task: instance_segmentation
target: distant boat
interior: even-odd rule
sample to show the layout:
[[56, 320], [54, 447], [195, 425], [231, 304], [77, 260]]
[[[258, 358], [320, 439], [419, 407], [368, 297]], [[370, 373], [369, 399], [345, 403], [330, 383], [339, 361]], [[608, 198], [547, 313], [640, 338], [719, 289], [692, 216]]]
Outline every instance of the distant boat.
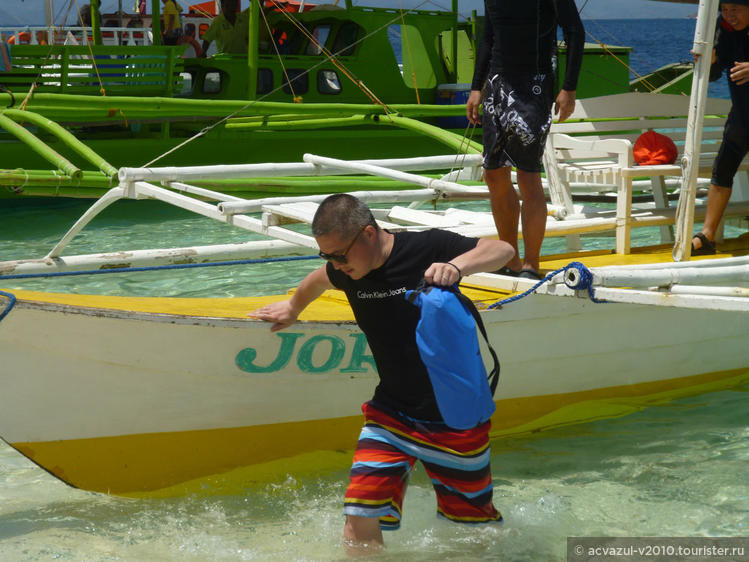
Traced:
[[[347, 159], [367, 158], [371, 138], [377, 138], [386, 156], [424, 156], [444, 153], [443, 142], [416, 136], [410, 129], [390, 127], [395, 120], [377, 121], [379, 113], [399, 113], [399, 104], [412, 104], [407, 115], [463, 136], [467, 123], [460, 106], [467, 98], [474, 65], [474, 53], [483, 18], [460, 22], [455, 12], [440, 10], [401, 11], [387, 8], [350, 6], [329, 10], [306, 2], [301, 13], [298, 2], [278, 2], [268, 16], [277, 45], [238, 55], [220, 54], [206, 58], [191, 58], [211, 19], [194, 5], [183, 18], [183, 44], [176, 47], [159, 46], [150, 28], [150, 16], [140, 19], [131, 14], [105, 14], [100, 35], [87, 27], [5, 27], [0, 32], [7, 41], [13, 40], [13, 71], [0, 74], [0, 82], [16, 94], [0, 93], [0, 106], [24, 107], [64, 125], [109, 162], [120, 166], [139, 166], [167, 153], [158, 163], [178, 165], [296, 160], [309, 150]], [[577, 98], [620, 93], [643, 88], [674, 90], [688, 87], [688, 68], [678, 80], [663, 81], [661, 71], [630, 84], [628, 67], [630, 47], [586, 45]], [[0, 169], [28, 170], [28, 180], [0, 192], [0, 198], [24, 195], [98, 197], [109, 187], [105, 179], [88, 176], [60, 183], [36, 181], [43, 160], [0, 126]], [[358, 118], [370, 119], [367, 136], [349, 126]], [[289, 104], [253, 112], [256, 100]], [[290, 117], [318, 103], [331, 107], [328, 115], [317, 107], [306, 116]], [[50, 147], [75, 162], [65, 146], [53, 140]], [[567, 50], [560, 48], [559, 65], [563, 69]], [[258, 21], [249, 36], [257, 38], [262, 21]], [[28, 100], [17, 92], [27, 92], [34, 83], [34, 92]], [[305, 33], [293, 26], [292, 21], [304, 25]], [[239, 110], [238, 119], [224, 120]]]

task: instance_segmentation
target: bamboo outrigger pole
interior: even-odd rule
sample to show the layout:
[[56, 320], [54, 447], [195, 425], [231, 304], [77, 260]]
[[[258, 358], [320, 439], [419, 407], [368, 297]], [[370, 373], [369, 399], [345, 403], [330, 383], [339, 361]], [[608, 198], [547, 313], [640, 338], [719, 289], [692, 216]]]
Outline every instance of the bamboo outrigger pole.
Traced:
[[682, 168], [682, 187], [677, 207], [675, 244], [672, 253], [674, 261], [686, 261], [691, 257], [691, 244], [694, 221], [694, 209], [699, 163], [704, 114], [711, 62], [711, 57], [717, 13], [718, 0], [700, 0], [693, 45], [693, 51], [698, 57], [694, 67], [694, 73], [690, 98], [690, 104], [684, 150], [681, 164]]
[[160, 14], [160, 0], [152, 0], [152, 45], [161, 45], [162, 43], [161, 27]]
[[100, 15], [100, 8], [98, 0], [90, 0], [90, 14], [94, 45], [98, 46], [102, 44], [102, 35]]
[[248, 99], [253, 100], [257, 98], [257, 83], [259, 66], [258, 62], [259, 56], [259, 16], [260, 4], [259, 0], [251, 0], [249, 12], [248, 55]]

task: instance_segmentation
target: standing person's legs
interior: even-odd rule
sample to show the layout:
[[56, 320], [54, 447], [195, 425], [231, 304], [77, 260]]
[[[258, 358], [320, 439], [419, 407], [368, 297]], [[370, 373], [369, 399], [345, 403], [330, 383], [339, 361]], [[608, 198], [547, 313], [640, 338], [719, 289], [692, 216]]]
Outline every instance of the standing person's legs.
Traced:
[[[731, 196], [732, 190], [728, 187], [724, 187], [711, 184], [708, 191], [706, 214], [703, 226], [701, 232], [710, 242], [714, 241], [716, 233], [726, 207]], [[695, 250], [700, 249], [703, 244], [701, 238], [694, 236], [692, 243]]]
[[485, 180], [490, 192], [491, 208], [499, 239], [509, 243], [515, 250], [514, 257], [506, 264], [512, 271], [519, 271], [522, 265], [518, 249], [518, 228], [520, 213], [520, 202], [511, 180], [511, 168], [507, 167], [484, 170]]
[[[542, 159], [545, 142], [551, 123], [551, 112], [554, 83], [552, 74], [525, 73], [514, 75], [495, 75], [486, 83], [483, 107], [483, 132], [485, 179], [490, 191], [492, 210], [499, 237], [513, 246], [516, 255], [507, 265], [512, 271], [529, 270], [538, 273], [541, 245], [545, 234], [546, 220], [546, 204], [541, 181]], [[517, 232], [521, 216], [524, 242], [524, 260], [519, 257]], [[511, 182], [510, 167], [516, 167], [520, 200]]]
[[[724, 129], [723, 139], [714, 163], [711, 182], [708, 192], [706, 215], [703, 227], [700, 233], [693, 238], [692, 243], [693, 253], [700, 250], [697, 254], [715, 253], [713, 241], [731, 195], [734, 177], [749, 148], [749, 141], [746, 128], [731, 110]], [[704, 239], [708, 240], [706, 245]]]
[[523, 269], [528, 269], [538, 272], [541, 247], [545, 234], [547, 215], [547, 206], [541, 180], [541, 174], [537, 172], [528, 172], [521, 170], [517, 170], [518, 186], [521, 194], [522, 202], [521, 214], [524, 249]]
[[[545, 233], [547, 210], [540, 173], [517, 170], [518, 185], [522, 200], [522, 206], [512, 183], [509, 166], [492, 170], [485, 170], [485, 179], [490, 192], [491, 207], [499, 238], [513, 246], [516, 254], [506, 266], [513, 270], [529, 269], [538, 272], [540, 252]], [[522, 261], [518, 249], [518, 227], [521, 216], [524, 247], [524, 257]]]

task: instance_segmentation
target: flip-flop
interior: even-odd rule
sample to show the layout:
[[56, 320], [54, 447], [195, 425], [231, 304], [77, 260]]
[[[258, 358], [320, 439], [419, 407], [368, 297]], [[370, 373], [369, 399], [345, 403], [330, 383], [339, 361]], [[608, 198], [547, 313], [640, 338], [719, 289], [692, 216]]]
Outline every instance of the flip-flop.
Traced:
[[697, 232], [692, 239], [697, 238], [703, 243], [699, 248], [695, 248], [694, 244], [692, 243], [691, 256], [708, 255], [714, 255], [716, 251], [715, 243], [709, 240], [702, 232]]
[[544, 278], [540, 273], [531, 269], [524, 269], [519, 272], [517, 276], [520, 278], [524, 278], [536, 280], [540, 280]]

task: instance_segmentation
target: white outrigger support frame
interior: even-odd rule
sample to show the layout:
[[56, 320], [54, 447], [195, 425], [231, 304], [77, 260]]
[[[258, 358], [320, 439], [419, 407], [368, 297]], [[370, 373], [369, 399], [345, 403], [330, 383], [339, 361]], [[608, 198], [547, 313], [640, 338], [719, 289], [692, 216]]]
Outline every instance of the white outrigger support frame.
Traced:
[[694, 213], [699, 162], [699, 148], [701, 144], [703, 123], [708, 85], [715, 28], [718, 10], [718, 0], [700, 0], [692, 50], [697, 57], [694, 69], [684, 150], [681, 163], [682, 169], [682, 187], [677, 207], [675, 237], [675, 241], [672, 253], [674, 261], [688, 261], [691, 256], [691, 241], [693, 237]]
[[[425, 211], [414, 207], [427, 202], [457, 199], [487, 199], [489, 190], [484, 186], [465, 186], [450, 180], [461, 177], [477, 178], [481, 156], [468, 155], [465, 162], [474, 169], [456, 170], [438, 180], [410, 172], [449, 168], [455, 163], [455, 156], [378, 160], [346, 161], [307, 154], [303, 163], [254, 164], [247, 165], [146, 168], [121, 168], [118, 174], [120, 185], [110, 190], [88, 209], [43, 259], [0, 262], [0, 275], [45, 273], [183, 264], [310, 254], [319, 250], [313, 236], [283, 227], [290, 223], [311, 223], [317, 206], [327, 195], [270, 198], [247, 200], [192, 185], [186, 182], [230, 178], [338, 175], [354, 173], [375, 175], [412, 183], [422, 189], [386, 191], [359, 191], [350, 193], [369, 203], [407, 203], [373, 211], [380, 225], [391, 230], [420, 230], [437, 227], [474, 237], [496, 237], [496, 230], [491, 213], [452, 208], [444, 211]], [[155, 199], [215, 220], [266, 236], [272, 239], [230, 244], [163, 249], [154, 249], [63, 257], [62, 253], [74, 237], [100, 212], [119, 199]], [[706, 282], [749, 282], [749, 257], [678, 264], [596, 268], [592, 270], [597, 297], [616, 302], [749, 310], [749, 289], [741, 287], [703, 287]], [[615, 211], [575, 209], [576, 215], [567, 215], [564, 207], [552, 207], [547, 224], [547, 235], [562, 236], [601, 231], [613, 231], [616, 226]], [[524, 290], [533, 286], [533, 281], [490, 275], [471, 277], [485, 285], [514, 290]], [[635, 226], [661, 225], [673, 220], [673, 214], [642, 210], [631, 215]], [[537, 291], [542, 294], [575, 295], [566, 285], [561, 274]], [[247, 213], [262, 213], [259, 219]], [[164, 187], [149, 182], [161, 182]]]

